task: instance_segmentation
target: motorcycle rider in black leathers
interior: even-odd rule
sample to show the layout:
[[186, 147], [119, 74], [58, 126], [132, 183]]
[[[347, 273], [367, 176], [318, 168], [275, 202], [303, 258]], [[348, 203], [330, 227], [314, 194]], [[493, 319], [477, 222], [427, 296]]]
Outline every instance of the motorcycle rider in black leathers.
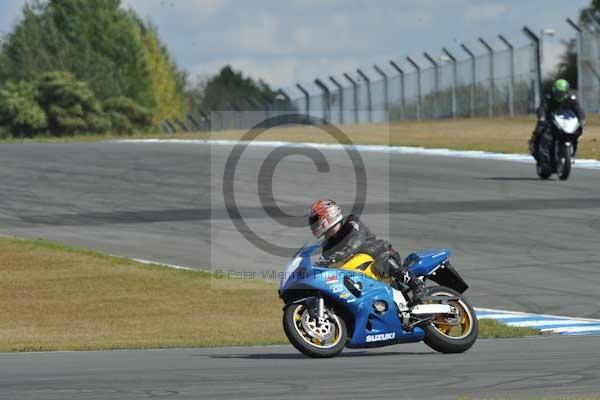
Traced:
[[400, 255], [391, 245], [388, 241], [376, 238], [357, 216], [351, 215], [344, 219], [341, 210], [333, 200], [319, 200], [311, 206], [309, 221], [314, 237], [326, 236], [322, 254], [319, 264], [328, 266], [335, 263], [344, 262], [359, 253], [367, 254], [374, 258], [373, 270], [381, 278], [390, 277], [409, 288], [412, 292], [411, 305], [417, 304], [425, 295], [426, 289], [424, 282], [415, 276], [410, 269], [403, 267]]
[[585, 113], [581, 108], [574, 94], [569, 93], [569, 85], [567, 81], [563, 79], [559, 79], [553, 85], [551, 94], [546, 96], [537, 111], [538, 120], [535, 129], [529, 142], [529, 147], [531, 155], [537, 160], [539, 160], [539, 150], [545, 151], [545, 148], [540, 148], [544, 134], [548, 130], [550, 121], [554, 112], [562, 110], [570, 110], [574, 112], [580, 121], [580, 126], [573, 144], [573, 157], [577, 153], [578, 141], [583, 131], [583, 127], [585, 124]]

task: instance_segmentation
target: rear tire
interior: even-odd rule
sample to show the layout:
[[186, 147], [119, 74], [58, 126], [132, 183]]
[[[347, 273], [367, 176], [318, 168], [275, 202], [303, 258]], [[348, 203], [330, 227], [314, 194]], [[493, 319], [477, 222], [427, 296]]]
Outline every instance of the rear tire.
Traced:
[[307, 315], [308, 310], [305, 304], [301, 303], [287, 305], [284, 310], [283, 321], [283, 327], [286, 335], [291, 344], [300, 352], [310, 357], [317, 358], [329, 358], [334, 357], [340, 353], [345, 347], [347, 339], [347, 330], [345, 322], [342, 318], [330, 311], [325, 312], [331, 317], [326, 318], [327, 328], [324, 333], [331, 332], [331, 341], [327, 342], [316, 339], [314, 331], [307, 330], [308, 325], [313, 326], [314, 320]]
[[435, 350], [442, 353], [460, 353], [464, 352], [472, 347], [476, 340], [478, 335], [478, 321], [474, 310], [471, 304], [459, 293], [450, 288], [439, 286], [428, 289], [428, 295], [433, 296], [446, 296], [459, 297], [459, 301], [449, 301], [448, 303], [454, 306], [459, 310], [459, 314], [461, 330], [460, 335], [456, 337], [450, 336], [450, 330], [446, 331], [447, 327], [439, 323], [431, 322], [425, 325], [421, 326], [425, 332], [424, 342], [430, 347]]

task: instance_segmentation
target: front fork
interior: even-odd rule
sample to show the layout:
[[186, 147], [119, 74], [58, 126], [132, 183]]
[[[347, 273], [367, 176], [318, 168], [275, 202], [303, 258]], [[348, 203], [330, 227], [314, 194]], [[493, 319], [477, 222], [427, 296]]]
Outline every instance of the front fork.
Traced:
[[560, 160], [563, 151], [568, 151], [571, 156], [573, 156], [574, 148], [573, 144], [569, 141], [562, 142], [558, 140], [555, 146], [555, 154], [556, 160]]
[[317, 317], [318, 325], [325, 323], [324, 306], [324, 299], [320, 296], [317, 300]]

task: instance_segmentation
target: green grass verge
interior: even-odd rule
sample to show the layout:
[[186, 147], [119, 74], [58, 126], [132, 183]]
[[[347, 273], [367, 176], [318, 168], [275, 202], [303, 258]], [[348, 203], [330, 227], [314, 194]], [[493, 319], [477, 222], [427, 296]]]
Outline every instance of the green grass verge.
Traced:
[[82, 250], [38, 240], [0, 238], [0, 351], [83, 350], [104, 349], [193, 347], [286, 343], [281, 327], [281, 307], [274, 285], [262, 281], [222, 280], [217, 286], [208, 272], [178, 270], [158, 265], [144, 265], [125, 258], [114, 257], [88, 250]]
[[479, 338], [509, 338], [529, 336], [535, 336], [544, 334], [540, 331], [532, 328], [524, 327], [513, 327], [493, 319], [479, 319]]
[[[157, 265], [146, 265], [124, 258], [116, 257], [89, 250], [78, 249], [45, 241], [0, 237], [0, 352], [27, 351], [126, 349], [262, 345], [287, 343], [281, 327], [281, 304], [274, 284], [258, 280], [214, 280], [209, 272], [180, 270]], [[480, 337], [510, 337], [537, 334], [534, 330], [507, 327], [494, 321], [481, 320]]]
[[[448, 120], [395, 122], [390, 124], [344, 125], [339, 127], [352, 143], [400, 146], [411, 146], [431, 148], [445, 148], [459, 150], [477, 150], [507, 153], [528, 153], [527, 143], [536, 120], [532, 115], [512, 118], [499, 118], [487, 119], [483, 118]], [[44, 137], [23, 140], [15, 139], [0, 139], [0, 143], [23, 143], [33, 142], [60, 143], [122, 139], [174, 138], [181, 139], [201, 139], [214, 138], [230, 140], [238, 140], [248, 131], [242, 130], [228, 130], [230, 131], [196, 132], [171, 134], [153, 133], [137, 133], [130, 135], [80, 135], [62, 138]], [[336, 141], [318, 128], [302, 126], [269, 129], [259, 136], [258, 140], [273, 140], [330, 143]], [[588, 124], [580, 144], [579, 157], [600, 159], [600, 117], [592, 115], [588, 119]]]

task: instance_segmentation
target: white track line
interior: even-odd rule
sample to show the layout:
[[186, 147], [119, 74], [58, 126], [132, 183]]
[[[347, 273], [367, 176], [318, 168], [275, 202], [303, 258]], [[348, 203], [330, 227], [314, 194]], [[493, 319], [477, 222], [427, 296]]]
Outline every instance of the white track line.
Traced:
[[495, 319], [510, 326], [517, 327], [528, 327], [539, 330], [543, 332], [549, 332], [564, 335], [595, 335], [600, 334], [600, 320], [596, 319], [577, 318], [560, 316], [534, 314], [501, 310], [476, 308], [477, 319]]
[[[510, 326], [519, 327], [530, 327], [545, 332], [550, 332], [565, 335], [595, 335], [600, 334], [600, 320], [596, 319], [587, 319], [550, 315], [546, 315], [482, 308], [475, 308], [476, 314], [478, 319], [495, 319]], [[135, 261], [144, 264], [156, 265], [181, 270], [194, 271], [198, 272], [203, 270], [159, 262], [142, 259], [132, 259]], [[518, 319], [516, 321], [506, 321], [506, 320]], [[544, 326], [551, 326], [551, 328], [544, 328]]]
[[[142, 264], [149, 265], [153, 265], [171, 268], [179, 270], [193, 271], [198, 272], [209, 272], [211, 271], [202, 270], [197, 268], [193, 268], [181, 266], [159, 262], [142, 259], [133, 258], [132, 260]], [[116, 256], [119, 257], [121, 256]]]
[[557, 318], [569, 320], [586, 321], [595, 322], [600, 323], [600, 319], [582, 318], [562, 316], [543, 314], [535, 314], [523, 312], [513, 311], [508, 311], [495, 309], [481, 308], [476, 308], [476, 312], [484, 314], [487, 313], [498, 313], [504, 315], [514, 315], [515, 318], [520, 316], [527, 317], [532, 316], [548, 318]]
[[[545, 326], [552, 326], [561, 324], [570, 326], [577, 325], [590, 325], [594, 326], [598, 324], [590, 321], [584, 321], [561, 319], [555, 319], [549, 320], [543, 319], [541, 320], [536, 320], [513, 322], [508, 323], [511, 326], [520, 327], [524, 327], [541, 328]], [[547, 328], [554, 330], [561, 329], [559, 328]]]
[[[441, 148], [430, 148], [399, 146], [367, 145], [356, 145], [352, 146], [337, 144], [307, 143], [297, 142], [275, 141], [252, 141], [214, 140], [184, 139], [125, 139], [113, 141], [121, 143], [154, 144], [159, 143], [233, 146], [237, 144], [245, 144], [251, 147], [261, 147], [274, 148], [283, 146], [290, 147], [301, 147], [310, 146], [321, 150], [338, 151], [353, 148], [361, 152], [373, 152], [393, 154], [425, 155], [451, 157], [481, 159], [505, 161], [533, 164], [534, 162], [531, 156], [526, 154], [516, 154], [500, 153], [481, 151], [453, 150]], [[596, 170], [600, 169], [600, 160], [588, 159], [577, 159], [573, 167], [583, 169], [592, 169]]]
[[[586, 327], [583, 326], [579, 327], [573, 327], [555, 328], [551, 330], [557, 333], [562, 333], [566, 334], [571, 333], [579, 333], [596, 332], [600, 333], [600, 326], [594, 326]], [[545, 328], [541, 330], [545, 331]]]

